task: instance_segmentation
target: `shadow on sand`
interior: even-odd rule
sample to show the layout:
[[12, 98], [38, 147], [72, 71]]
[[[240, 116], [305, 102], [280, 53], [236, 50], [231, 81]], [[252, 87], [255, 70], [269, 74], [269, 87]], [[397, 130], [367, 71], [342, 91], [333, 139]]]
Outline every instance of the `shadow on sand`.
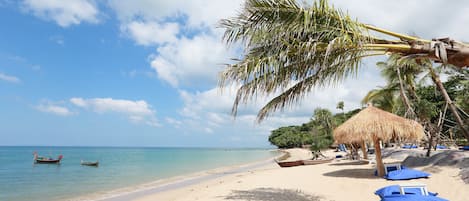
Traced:
[[321, 197], [306, 194], [299, 191], [291, 190], [287, 189], [269, 188], [257, 188], [252, 190], [238, 190], [232, 191], [232, 193], [224, 198], [226, 200], [240, 200], [261, 201], [319, 201]]
[[381, 178], [374, 175], [374, 169], [363, 169], [357, 168], [355, 169], [347, 169], [339, 170], [331, 172], [326, 173], [322, 174], [325, 176], [336, 177], [340, 177], [368, 179], [381, 179]]

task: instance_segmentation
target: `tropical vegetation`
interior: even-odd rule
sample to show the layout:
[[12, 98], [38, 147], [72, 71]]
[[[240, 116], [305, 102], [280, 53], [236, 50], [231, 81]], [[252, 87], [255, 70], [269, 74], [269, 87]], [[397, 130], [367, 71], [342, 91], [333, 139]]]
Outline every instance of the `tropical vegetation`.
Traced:
[[[247, 0], [243, 9], [238, 15], [232, 18], [222, 20], [219, 25], [225, 29], [224, 39], [227, 44], [241, 43], [245, 45], [245, 53], [242, 58], [229, 65], [221, 74], [219, 85], [224, 86], [228, 84], [240, 84], [231, 112], [236, 115], [239, 103], [244, 103], [258, 96], [277, 95], [258, 112], [258, 121], [261, 121], [275, 111], [297, 102], [307, 93], [317, 87], [321, 87], [336, 83], [358, 72], [360, 61], [365, 57], [395, 53], [401, 56], [412, 57], [417, 63], [422, 59], [428, 59], [432, 61], [455, 66], [460, 69], [469, 65], [469, 45], [448, 38], [429, 40], [397, 33], [359, 22], [355, 20], [346, 13], [339, 10], [330, 5], [327, 0], [317, 0], [311, 5], [301, 5], [295, 0]], [[384, 35], [388, 37], [379, 37]]]
[[[320, 150], [329, 147], [333, 142], [332, 132], [335, 127], [343, 123], [347, 119], [360, 111], [360, 109], [357, 109], [344, 113], [345, 112], [333, 114], [330, 110], [322, 108], [316, 108], [313, 113], [313, 115], [309, 121], [300, 125], [296, 125], [281, 127], [271, 131], [269, 138], [270, 143], [280, 148], [287, 148], [302, 147], [306, 145], [311, 146], [311, 150]], [[343, 101], [341, 104], [343, 110]]]

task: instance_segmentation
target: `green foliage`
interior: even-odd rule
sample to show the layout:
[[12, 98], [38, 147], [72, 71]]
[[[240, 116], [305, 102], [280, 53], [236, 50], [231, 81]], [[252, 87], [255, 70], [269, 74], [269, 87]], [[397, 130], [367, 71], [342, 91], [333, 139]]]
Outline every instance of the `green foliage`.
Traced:
[[322, 108], [316, 108], [312, 117], [309, 122], [303, 124], [299, 126], [294, 126], [282, 127], [271, 131], [271, 135], [269, 137], [269, 142], [274, 145], [280, 148], [287, 148], [300, 147], [303, 145], [311, 145], [311, 150], [320, 150], [329, 147], [334, 141], [332, 133], [334, 128], [344, 122], [349, 118], [360, 111], [360, 109], [356, 109], [345, 113], [338, 113], [334, 115], [329, 110]]
[[271, 131], [271, 135], [269, 137], [269, 142], [274, 145], [280, 148], [289, 148], [300, 147], [305, 144], [311, 144], [312, 142], [312, 137], [307, 132], [303, 131], [301, 131], [300, 126], [289, 126], [287, 127], [281, 127], [275, 130]]

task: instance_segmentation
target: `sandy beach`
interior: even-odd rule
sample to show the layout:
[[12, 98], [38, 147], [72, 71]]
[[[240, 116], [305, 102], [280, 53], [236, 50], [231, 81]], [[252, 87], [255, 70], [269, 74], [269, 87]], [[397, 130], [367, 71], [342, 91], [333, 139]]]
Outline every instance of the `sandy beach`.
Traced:
[[[455, 201], [466, 201], [469, 196], [469, 184], [465, 184], [460, 177], [460, 169], [453, 165], [429, 165], [412, 168], [425, 171], [432, 174], [430, 178], [404, 181], [390, 181], [374, 176], [374, 164], [342, 159], [325, 164], [281, 168], [271, 160], [244, 169], [237, 167], [237, 171], [230, 172], [230, 168], [218, 171], [219, 175], [200, 179], [200, 175], [192, 178], [194, 182], [185, 183], [180, 180], [168, 183], [155, 189], [140, 193], [136, 192], [123, 196], [118, 196], [108, 200], [116, 201], [121, 200], [146, 201], [162, 200], [169, 201], [185, 201], [196, 200], [211, 201], [234, 200], [257, 200], [261, 201], [274, 200], [296, 200], [301, 201], [308, 200], [343, 201], [380, 200], [374, 193], [378, 189], [388, 185], [416, 183], [421, 184], [426, 184], [429, 191], [438, 192], [440, 197]], [[392, 150], [387, 152], [386, 162], [402, 161], [409, 154], [422, 154], [423, 150]], [[307, 159], [311, 158], [311, 152], [303, 149], [289, 149], [290, 156], [289, 160]], [[331, 150], [322, 153], [327, 156], [332, 157], [339, 154]], [[469, 157], [468, 153], [458, 152], [459, 156], [456, 160]], [[435, 151], [438, 153], [443, 151]]]

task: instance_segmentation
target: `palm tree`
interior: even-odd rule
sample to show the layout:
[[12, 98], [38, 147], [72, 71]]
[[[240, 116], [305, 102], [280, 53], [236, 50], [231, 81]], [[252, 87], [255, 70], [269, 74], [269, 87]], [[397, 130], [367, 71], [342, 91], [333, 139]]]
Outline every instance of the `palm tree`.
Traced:
[[341, 101], [337, 103], [336, 109], [338, 109], [342, 110], [343, 114], [344, 112], [344, 101]]
[[[327, 0], [317, 0], [310, 6], [300, 6], [296, 0], [247, 0], [243, 10], [236, 16], [232, 18], [221, 20], [220, 26], [225, 29], [224, 38], [227, 44], [243, 43], [246, 48], [244, 57], [229, 65], [220, 75], [219, 85], [224, 86], [228, 84], [241, 84], [233, 105], [232, 114], [236, 115], [239, 103], [245, 102], [257, 96], [280, 94], [268, 102], [258, 113], [257, 120], [261, 121], [271, 113], [297, 102], [308, 92], [317, 87], [321, 87], [336, 83], [358, 72], [360, 61], [365, 57], [395, 53], [405, 56], [414, 55], [431, 59], [436, 62], [452, 64], [461, 68], [469, 65], [469, 45], [449, 39], [428, 40], [389, 31], [353, 20], [350, 16], [330, 5]], [[370, 32], [375, 32], [396, 38], [391, 40], [371, 35]]]
[[368, 92], [366, 96], [361, 100], [362, 104], [370, 103], [374, 106], [391, 113], [395, 113], [397, 108], [396, 93], [398, 89], [396, 84], [388, 84], [387, 86], [381, 87], [377, 89], [374, 89]]
[[469, 142], [469, 132], [466, 128], [466, 126], [459, 114], [458, 110], [456, 107], [455, 103], [448, 94], [442, 83], [438, 74], [435, 70], [435, 69], [430, 66], [427, 66], [429, 76], [440, 92], [444, 98], [449, 107], [450, 110], [461, 130], [464, 135]]
[[[415, 89], [415, 82], [417, 75], [423, 72], [428, 72], [426, 77], [430, 77], [433, 82], [445, 99], [463, 134], [469, 141], [469, 135], [453, 101], [451, 99], [443, 85], [438, 75], [429, 59], [421, 59], [417, 60], [411, 57], [404, 57], [394, 54], [390, 56], [386, 62], [378, 62], [377, 65], [381, 70], [382, 76], [386, 78], [388, 85], [380, 89], [370, 91], [361, 102], [378, 101], [378, 108], [380, 103], [384, 105], [384, 110], [395, 112], [394, 110], [389, 110], [392, 103], [393, 97], [398, 91], [402, 101], [407, 108], [406, 115], [410, 113], [412, 117], [417, 117], [411, 102], [415, 103], [419, 101]], [[412, 101], [406, 96], [407, 92], [412, 97]]]

